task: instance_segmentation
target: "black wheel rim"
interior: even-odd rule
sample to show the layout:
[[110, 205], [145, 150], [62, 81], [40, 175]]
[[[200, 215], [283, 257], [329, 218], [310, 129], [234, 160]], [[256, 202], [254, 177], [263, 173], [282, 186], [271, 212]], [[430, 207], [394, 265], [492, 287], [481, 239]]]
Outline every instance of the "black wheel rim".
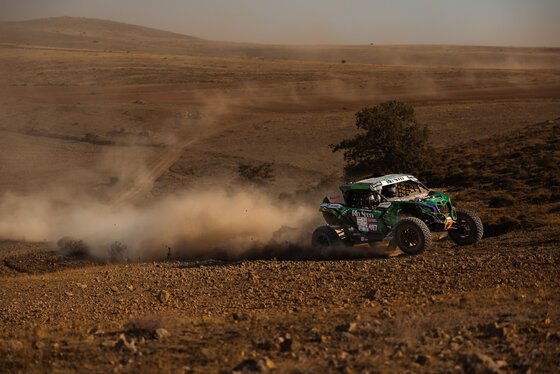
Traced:
[[404, 245], [409, 248], [414, 248], [420, 244], [421, 240], [421, 238], [418, 232], [414, 228], [408, 227], [402, 231], [401, 238]]
[[468, 221], [464, 219], [457, 221], [457, 225], [456, 232], [458, 233], [458, 237], [463, 238], [467, 238], [470, 236], [471, 232], [471, 228]]
[[327, 237], [323, 235], [319, 235], [317, 239], [317, 243], [321, 246], [329, 246], [330, 244], [330, 243]]

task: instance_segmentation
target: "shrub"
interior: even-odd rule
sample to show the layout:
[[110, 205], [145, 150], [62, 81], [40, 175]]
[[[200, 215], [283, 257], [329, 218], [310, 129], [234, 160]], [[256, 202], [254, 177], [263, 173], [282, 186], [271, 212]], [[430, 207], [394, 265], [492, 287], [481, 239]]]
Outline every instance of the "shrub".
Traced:
[[263, 185], [274, 181], [275, 179], [274, 171], [273, 166], [275, 164], [268, 162], [264, 162], [259, 165], [253, 166], [249, 164], [239, 164], [238, 169], [238, 173], [241, 179], [248, 182], [256, 184]]
[[339, 144], [331, 146], [333, 152], [344, 151], [344, 158], [346, 162], [344, 169], [345, 177], [352, 178], [374, 174], [378, 175], [396, 172], [418, 174], [430, 166], [434, 151], [428, 143], [429, 131], [425, 126], [420, 126], [416, 121], [413, 108], [406, 104], [396, 101], [388, 101], [373, 107], [367, 107], [356, 113], [356, 126], [360, 132], [353, 138], [344, 140]]
[[63, 254], [68, 256], [83, 257], [87, 257], [89, 253], [89, 248], [82, 240], [78, 240], [70, 237], [64, 237], [57, 241], [57, 245], [59, 249]]

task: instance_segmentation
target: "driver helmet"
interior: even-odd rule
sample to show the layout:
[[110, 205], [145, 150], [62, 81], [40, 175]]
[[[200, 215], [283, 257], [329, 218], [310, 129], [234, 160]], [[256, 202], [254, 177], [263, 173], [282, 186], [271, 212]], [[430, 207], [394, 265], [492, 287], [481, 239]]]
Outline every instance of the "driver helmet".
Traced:
[[393, 183], [393, 185], [385, 186], [383, 189], [383, 194], [387, 197], [395, 197], [396, 195], [396, 187]]
[[378, 194], [376, 193], [371, 193], [369, 197], [369, 201], [371, 205], [374, 205], [380, 202], [380, 199]]

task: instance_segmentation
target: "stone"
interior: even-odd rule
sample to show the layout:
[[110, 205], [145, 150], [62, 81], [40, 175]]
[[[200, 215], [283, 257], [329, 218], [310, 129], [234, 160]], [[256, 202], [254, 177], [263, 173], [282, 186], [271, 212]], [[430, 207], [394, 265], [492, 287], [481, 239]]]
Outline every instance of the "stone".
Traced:
[[118, 350], [127, 350], [133, 353], [135, 353], [137, 350], [135, 343], [136, 342], [132, 339], [128, 342], [124, 334], [120, 334], [118, 339], [114, 347]]
[[502, 369], [508, 366], [508, 363], [504, 360], [497, 360], [495, 361], [499, 368]]
[[372, 289], [365, 294], [365, 298], [369, 300], [375, 300], [377, 295], [379, 291], [376, 289]]
[[93, 327], [89, 332], [90, 335], [103, 335], [105, 332], [101, 329], [97, 327]]
[[428, 365], [430, 361], [430, 357], [426, 355], [420, 355], [416, 357], [415, 362], [422, 366]]
[[38, 340], [33, 343], [33, 348], [39, 350], [43, 349], [46, 346], [44, 342]]
[[475, 374], [497, 374], [501, 373], [500, 366], [492, 359], [490, 357], [479, 352], [474, 352], [465, 354], [462, 358], [463, 367], [466, 373]]
[[169, 292], [165, 290], [161, 290], [158, 295], [158, 300], [162, 303], [166, 303], [168, 302], [170, 298], [170, 294]]
[[265, 357], [261, 360], [263, 360], [264, 367], [266, 367], [268, 369], [272, 369], [276, 368], [276, 366], [273, 361], [268, 358], [269, 357]]
[[382, 309], [379, 313], [379, 317], [386, 319], [388, 319], [392, 318], [392, 316], [391, 312], [387, 309]]
[[335, 330], [341, 332], [353, 332], [357, 330], [357, 323], [353, 322], [350, 322], [352, 323], [343, 324], [336, 326]]
[[235, 373], [245, 373], [262, 372], [266, 372], [276, 368], [274, 362], [267, 357], [265, 357], [258, 359], [247, 359], [243, 361], [234, 368], [232, 372]]
[[315, 328], [312, 328], [310, 331], [310, 341], [315, 342], [322, 343], [326, 342], [327, 338], [322, 334]]
[[438, 328], [437, 327], [434, 331], [433, 329], [433, 337], [441, 339], [449, 339], [450, 336], [444, 331], [442, 329]]
[[356, 336], [351, 333], [347, 332], [341, 332], [340, 335], [341, 340], [349, 341], [354, 341], [358, 339]]
[[168, 337], [172, 335], [165, 329], [163, 328], [159, 328], [154, 331], [154, 337], [159, 340], [159, 339], [163, 339]]
[[278, 339], [279, 346], [281, 352], [297, 351], [300, 347], [300, 344], [289, 333], [287, 333], [279, 338]]
[[268, 368], [266, 368], [265, 364], [262, 360], [250, 359], [246, 359], [239, 364], [235, 367], [233, 368], [232, 372], [235, 373], [239, 373], [243, 374], [246, 373], [261, 372], [268, 371]]
[[499, 324], [498, 322], [495, 322], [490, 324], [482, 326], [481, 329], [483, 331], [490, 337], [498, 337], [502, 338], [507, 336], [511, 334], [515, 327], [516, 326], [510, 325]]
[[232, 319], [235, 321], [245, 321], [249, 319], [249, 315], [246, 313], [234, 313], [236, 312], [232, 313]]

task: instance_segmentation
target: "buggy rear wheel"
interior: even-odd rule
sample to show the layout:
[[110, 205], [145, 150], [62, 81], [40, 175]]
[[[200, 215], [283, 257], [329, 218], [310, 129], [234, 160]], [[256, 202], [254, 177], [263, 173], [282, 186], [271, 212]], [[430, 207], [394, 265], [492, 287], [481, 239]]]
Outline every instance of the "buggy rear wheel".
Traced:
[[405, 253], [413, 255], [428, 249], [431, 244], [431, 235], [429, 229], [425, 223], [419, 219], [414, 217], [410, 217], [401, 220], [398, 224], [395, 233], [395, 239], [398, 246]]
[[332, 227], [328, 226], [320, 226], [313, 232], [312, 239], [312, 246], [317, 247], [328, 247], [336, 245], [342, 244], [342, 241], [336, 231]]
[[483, 233], [483, 225], [481, 220], [474, 212], [467, 210], [458, 210], [456, 223], [448, 230], [448, 235], [456, 244], [463, 245], [468, 245], [473, 244], [482, 239]]

